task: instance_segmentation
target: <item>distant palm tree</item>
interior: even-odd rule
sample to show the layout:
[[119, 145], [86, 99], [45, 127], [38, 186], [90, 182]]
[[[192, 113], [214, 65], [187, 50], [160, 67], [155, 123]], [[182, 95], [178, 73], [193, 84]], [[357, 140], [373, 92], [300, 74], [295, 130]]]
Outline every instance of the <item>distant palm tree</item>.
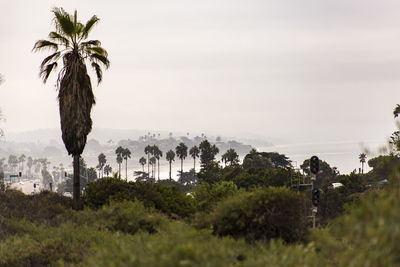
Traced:
[[154, 145], [153, 148], [153, 152], [154, 156], [157, 160], [158, 164], [158, 180], [160, 180], [160, 166], [159, 161], [162, 156], [163, 156], [163, 152], [157, 147], [159, 146]]
[[173, 150], [169, 150], [166, 154], [166, 158], [169, 163], [169, 177], [170, 181], [172, 179], [171, 174], [171, 165], [173, 160], [174, 162], [175, 154]]
[[[105, 176], [104, 175], [104, 172], [103, 167], [105, 166], [106, 162], [107, 162], [106, 157], [104, 153], [100, 153], [98, 157], [99, 167], [101, 171], [102, 176], [101, 177]], [[100, 178], [100, 175], [99, 176]]]
[[156, 163], [156, 159], [154, 156], [149, 159], [150, 163], [150, 164], [152, 167], [152, 178], [154, 178], [154, 167]]
[[150, 154], [152, 154], [152, 146], [148, 145], [147, 145], [144, 150], [144, 151], [147, 156], [148, 172], [148, 177], [150, 177]]
[[124, 151], [124, 148], [120, 146], [116, 149], [116, 151], [115, 152], [117, 156], [117, 160], [116, 158], [118, 165], [119, 163], [119, 178], [121, 178], [121, 165], [123, 161], [123, 159], [122, 155]]
[[122, 157], [125, 159], [126, 163], [126, 181], [127, 179], [127, 159], [130, 158], [131, 158], [131, 151], [127, 148], [125, 148], [122, 154]]
[[361, 153], [359, 156], [360, 163], [362, 164], [362, 175], [364, 172], [364, 164], [366, 161], [367, 156], [366, 155], [365, 153]]
[[187, 152], [188, 148], [182, 141], [175, 149], [177, 157], [181, 160], [181, 176], [183, 173], [183, 161], [187, 156]]
[[195, 173], [195, 169], [196, 163], [195, 165], [196, 161], [196, 158], [198, 158], [200, 153], [200, 151], [198, 147], [197, 146], [193, 146], [189, 151], [189, 153], [192, 157], [194, 160], [194, 171]]
[[100, 64], [108, 68], [110, 63], [108, 59], [106, 50], [101, 47], [100, 41], [96, 40], [86, 40], [93, 26], [98, 23], [99, 18], [93, 15], [85, 25], [78, 21], [76, 9], [73, 15], [69, 14], [61, 8], [54, 8], [52, 11], [54, 15], [55, 31], [50, 32], [49, 36], [49, 40], [40, 40], [36, 42], [33, 48], [34, 51], [46, 50], [50, 49], [54, 53], [44, 59], [40, 67], [40, 75], [45, 83], [52, 71], [56, 69], [58, 65], [57, 61], [62, 57], [63, 69], [58, 73], [57, 86], [59, 90], [58, 97], [59, 103], [62, 138], [69, 155], [73, 155], [73, 166], [74, 170], [73, 187], [73, 205], [74, 209], [82, 209], [80, 198], [80, 173], [79, 158], [83, 151], [87, 140], [87, 136], [90, 132], [92, 128], [92, 121], [90, 115], [92, 107], [95, 103], [94, 95], [92, 90], [91, 81], [87, 71], [85, 60], [89, 60], [97, 76], [98, 84], [102, 79], [102, 72]]
[[146, 158], [142, 157], [139, 159], [139, 162], [142, 166], [142, 170], [144, 173], [144, 165], [145, 167], [147, 160], [146, 162]]
[[107, 164], [108, 165], [105, 165], [104, 169], [104, 173], [105, 173], [108, 178], [110, 176], [108, 175], [112, 173], [112, 167], [111, 166]]

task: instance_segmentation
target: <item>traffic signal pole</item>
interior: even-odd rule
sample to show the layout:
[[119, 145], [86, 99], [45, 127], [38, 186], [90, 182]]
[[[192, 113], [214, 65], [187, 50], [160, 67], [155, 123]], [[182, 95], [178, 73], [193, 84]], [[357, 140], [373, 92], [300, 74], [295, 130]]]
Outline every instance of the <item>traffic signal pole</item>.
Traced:
[[[315, 227], [315, 219], [317, 210], [317, 206], [316, 208], [313, 203], [311, 203], [312, 205], [311, 204], [312, 218], [312, 223], [314, 229]], [[313, 196], [314, 185], [313, 184], [316, 179], [316, 174], [313, 174], [312, 172], [311, 177], [311, 199]]]

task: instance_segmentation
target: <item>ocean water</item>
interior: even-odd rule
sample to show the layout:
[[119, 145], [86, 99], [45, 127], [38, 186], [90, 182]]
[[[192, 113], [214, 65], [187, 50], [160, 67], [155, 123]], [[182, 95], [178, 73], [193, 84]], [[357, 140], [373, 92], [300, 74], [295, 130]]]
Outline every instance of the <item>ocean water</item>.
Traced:
[[[332, 167], [337, 167], [341, 174], [346, 174], [351, 172], [355, 169], [357, 170], [362, 167], [359, 158], [359, 154], [363, 152], [367, 154], [367, 161], [372, 158], [380, 154], [379, 150], [386, 145], [385, 140], [370, 140], [362, 143], [355, 141], [328, 142], [314, 143], [283, 144], [278, 144], [271, 147], [261, 147], [256, 149], [259, 151], [272, 151], [284, 154], [291, 160], [294, 167], [300, 167], [304, 160], [311, 158], [314, 155], [318, 156], [320, 160], [324, 160]], [[370, 169], [367, 163], [364, 166], [364, 172], [370, 171]]]

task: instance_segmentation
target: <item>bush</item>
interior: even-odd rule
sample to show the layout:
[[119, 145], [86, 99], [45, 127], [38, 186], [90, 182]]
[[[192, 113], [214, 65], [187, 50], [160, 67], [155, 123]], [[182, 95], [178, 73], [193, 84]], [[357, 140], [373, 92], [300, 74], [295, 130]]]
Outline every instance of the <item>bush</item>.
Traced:
[[238, 189], [236, 185], [232, 182], [223, 181], [218, 183], [213, 184], [205, 183], [201, 183], [193, 192], [194, 197], [196, 202], [196, 206], [198, 211], [207, 211], [211, 209], [216, 203], [224, 199], [237, 193]]
[[214, 234], [222, 236], [230, 235], [236, 238], [242, 237], [251, 242], [255, 240], [267, 240], [273, 238], [281, 238], [287, 242], [296, 242], [305, 240], [307, 229], [304, 206], [303, 207], [304, 200], [300, 194], [291, 191], [287, 188], [283, 187], [279, 188], [270, 187], [268, 188], [259, 188], [249, 192], [242, 192], [219, 203], [209, 216], [207, 220], [212, 227]]
[[327, 228], [316, 230], [313, 234], [313, 238], [316, 242], [315, 245], [320, 251], [321, 256], [326, 259], [331, 265], [340, 266], [400, 266], [400, 232], [399, 228], [400, 214], [400, 194], [397, 188], [391, 192], [387, 190], [378, 193], [374, 192], [363, 198], [357, 204], [347, 207], [348, 213], [339, 218]]
[[58, 215], [63, 213], [67, 210], [72, 208], [72, 199], [49, 191], [42, 191], [41, 193], [32, 195], [26, 195], [20, 191], [8, 189], [0, 193], [0, 217], [9, 218], [25, 218], [30, 221], [39, 222], [48, 222]]
[[104, 178], [90, 184], [85, 192], [83, 196], [85, 202], [89, 207], [97, 209], [105, 204], [110, 203], [111, 200], [118, 201], [128, 200], [133, 201], [138, 200], [142, 201], [145, 207], [153, 207], [169, 216], [175, 214], [181, 217], [186, 217], [192, 215], [195, 211], [194, 200], [190, 197], [187, 196], [177, 188], [160, 185], [147, 182], [127, 182], [122, 180], [110, 178]]

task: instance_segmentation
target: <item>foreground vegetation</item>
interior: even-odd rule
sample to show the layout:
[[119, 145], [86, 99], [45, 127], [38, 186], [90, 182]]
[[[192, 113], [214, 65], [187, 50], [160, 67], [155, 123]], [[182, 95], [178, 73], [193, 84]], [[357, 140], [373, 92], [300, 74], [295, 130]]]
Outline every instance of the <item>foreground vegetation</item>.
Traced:
[[[79, 266], [177, 266], [181, 265], [196, 266], [310, 266], [316, 264], [327, 266], [392, 266], [400, 264], [399, 249], [400, 233], [398, 225], [400, 218], [400, 193], [398, 185], [399, 177], [395, 172], [391, 177], [390, 185], [364, 193], [357, 201], [347, 205], [343, 214], [329, 221], [328, 225], [314, 230], [309, 229], [301, 211], [302, 195], [285, 187], [259, 187], [248, 190], [239, 189], [232, 181], [200, 186], [193, 193], [193, 198], [172, 187], [148, 183], [129, 183], [113, 178], [101, 180], [92, 184], [84, 196], [86, 207], [83, 211], [72, 211], [72, 201], [55, 193], [43, 192], [37, 195], [27, 196], [17, 191], [3, 188], [0, 194], [0, 266], [74, 265]], [[179, 206], [171, 205], [180, 199], [189, 201]], [[91, 186], [97, 190], [90, 191]], [[212, 204], [204, 205], [205, 201]]]

